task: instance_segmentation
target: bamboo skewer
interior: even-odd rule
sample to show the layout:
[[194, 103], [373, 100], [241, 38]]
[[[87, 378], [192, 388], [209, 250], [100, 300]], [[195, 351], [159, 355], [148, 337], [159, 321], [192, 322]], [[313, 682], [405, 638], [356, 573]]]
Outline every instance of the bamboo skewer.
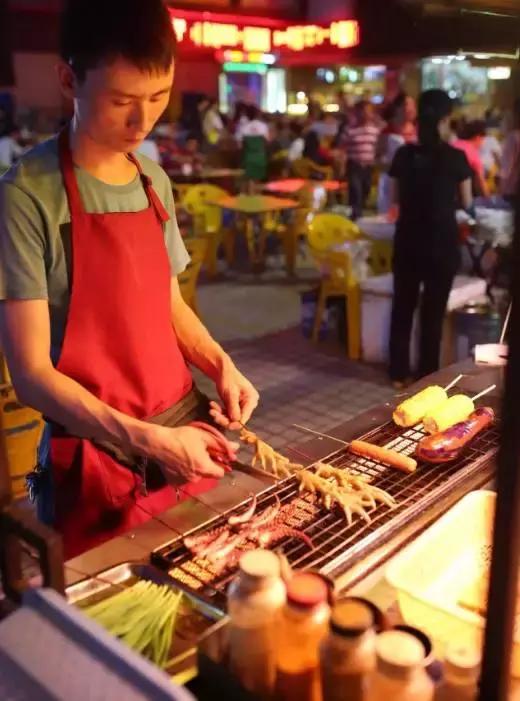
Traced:
[[496, 388], [496, 384], [493, 384], [476, 395], [472, 397], [472, 401], [475, 401], [483, 396], [487, 394]]
[[506, 334], [509, 323], [511, 312], [512, 306], [511, 302], [508, 308], [502, 329], [501, 335], [499, 341], [500, 345], [504, 342], [505, 334]]

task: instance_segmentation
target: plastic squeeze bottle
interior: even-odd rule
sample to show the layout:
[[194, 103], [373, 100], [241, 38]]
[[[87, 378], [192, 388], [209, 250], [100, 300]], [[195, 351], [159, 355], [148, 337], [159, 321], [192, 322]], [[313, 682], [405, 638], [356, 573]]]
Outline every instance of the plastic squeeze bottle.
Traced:
[[278, 640], [277, 672], [275, 690], [275, 698], [281, 701], [322, 701], [320, 678], [319, 645], [326, 635], [330, 611], [328, 600], [328, 588], [326, 582], [319, 575], [310, 573], [295, 573], [287, 586], [287, 602], [282, 612]]
[[265, 699], [272, 694], [275, 678], [277, 632], [281, 610], [286, 600], [286, 590], [280, 576], [280, 562], [275, 554], [266, 550], [253, 550], [245, 553], [240, 559], [238, 576], [229, 587], [228, 596], [228, 610], [230, 618], [229, 637], [229, 665], [231, 670], [246, 689]]

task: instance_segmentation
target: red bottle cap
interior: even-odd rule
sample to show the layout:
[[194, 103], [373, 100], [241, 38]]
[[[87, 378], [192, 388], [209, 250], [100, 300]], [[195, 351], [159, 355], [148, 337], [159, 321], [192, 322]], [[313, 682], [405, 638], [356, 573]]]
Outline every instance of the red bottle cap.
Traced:
[[288, 602], [292, 605], [306, 608], [310, 608], [322, 603], [326, 603], [328, 599], [328, 590], [326, 582], [319, 575], [310, 573], [296, 573], [291, 579], [287, 586], [287, 596]]

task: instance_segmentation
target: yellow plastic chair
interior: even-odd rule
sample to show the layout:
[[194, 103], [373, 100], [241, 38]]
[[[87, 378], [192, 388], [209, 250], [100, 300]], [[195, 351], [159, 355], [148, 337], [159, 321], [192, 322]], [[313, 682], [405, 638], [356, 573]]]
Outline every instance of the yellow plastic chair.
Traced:
[[339, 252], [319, 250], [311, 248], [310, 252], [321, 273], [321, 279], [313, 331], [313, 341], [317, 341], [327, 301], [330, 297], [344, 297], [345, 303], [347, 338], [347, 355], [352, 360], [359, 360], [361, 353], [361, 299], [359, 283], [353, 272], [350, 254], [346, 251]]
[[185, 239], [184, 242], [191, 259], [186, 269], [178, 277], [179, 286], [183, 298], [193, 311], [200, 317], [196, 293], [198, 279], [202, 265], [207, 258], [207, 251], [209, 244], [209, 239], [200, 237], [201, 238], [193, 238]]
[[181, 203], [184, 210], [188, 212], [193, 218], [193, 231], [195, 236], [206, 238], [208, 242], [205, 264], [209, 275], [214, 277], [217, 272], [217, 258], [218, 248], [222, 239], [222, 212], [221, 208], [208, 204], [208, 201], [217, 200], [226, 196], [230, 193], [219, 187], [211, 184], [200, 184], [191, 186], [185, 193]]
[[315, 198], [314, 193], [317, 186], [310, 184], [300, 190], [298, 194], [299, 207], [293, 211], [289, 224], [283, 223], [279, 212], [269, 212], [264, 219], [262, 232], [261, 249], [265, 249], [265, 240], [269, 234], [273, 234], [279, 238], [282, 244], [285, 256], [287, 274], [293, 275], [295, 271], [297, 253], [300, 237], [308, 235], [308, 228], [314, 212], [322, 208], [326, 203], [327, 197], [325, 191], [320, 199]]
[[171, 185], [172, 185], [172, 189], [176, 198], [176, 204], [181, 204], [184, 197], [186, 193], [193, 185], [188, 183], [179, 183], [174, 181], [174, 179], [170, 179]]
[[293, 161], [292, 166], [293, 175], [298, 178], [310, 179], [315, 174], [322, 175], [327, 180], [332, 180], [334, 175], [333, 167], [331, 166], [321, 165], [308, 158], [303, 157]]
[[392, 272], [393, 248], [393, 242], [388, 240], [381, 240], [369, 239], [371, 242], [371, 246], [368, 261], [371, 273], [374, 276], [385, 274]]
[[309, 245], [312, 249], [326, 251], [336, 245], [362, 237], [362, 233], [356, 224], [339, 214], [331, 213], [320, 213], [315, 215], [308, 228], [307, 236]]
[[37, 450], [44, 424], [41, 414], [34, 410], [21, 404], [18, 400], [10, 381], [8, 370], [2, 355], [0, 353], [0, 360], [2, 367], [2, 374], [5, 380], [0, 386], [0, 428], [5, 446], [8, 470], [11, 482], [11, 494], [13, 499], [20, 499], [27, 496], [25, 477], [35, 467], [37, 459]]

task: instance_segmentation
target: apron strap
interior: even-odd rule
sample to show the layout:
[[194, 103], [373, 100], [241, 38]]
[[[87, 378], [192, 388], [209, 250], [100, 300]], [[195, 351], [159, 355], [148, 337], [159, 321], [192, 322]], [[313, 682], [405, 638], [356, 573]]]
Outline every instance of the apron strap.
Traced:
[[[70, 211], [72, 220], [73, 214], [84, 213], [83, 205], [74, 170], [74, 166], [70, 147], [69, 132], [70, 125], [68, 125], [59, 133], [59, 155], [62, 173]], [[169, 215], [153, 187], [151, 178], [144, 173], [140, 164], [133, 154], [128, 153], [128, 156], [130, 160], [136, 167], [140, 176], [150, 205], [154, 210], [160, 222], [163, 223], [170, 219]]]
[[143, 172], [141, 164], [134, 154], [128, 153], [128, 158], [137, 168], [150, 204], [153, 207], [156, 214], [161, 223], [163, 223], [169, 220], [170, 216], [154, 189], [151, 178]]
[[76, 214], [84, 212], [83, 205], [74, 170], [74, 166], [70, 147], [69, 134], [70, 124], [67, 124], [62, 130], [59, 135], [58, 143], [59, 147], [59, 157], [71, 218]]

